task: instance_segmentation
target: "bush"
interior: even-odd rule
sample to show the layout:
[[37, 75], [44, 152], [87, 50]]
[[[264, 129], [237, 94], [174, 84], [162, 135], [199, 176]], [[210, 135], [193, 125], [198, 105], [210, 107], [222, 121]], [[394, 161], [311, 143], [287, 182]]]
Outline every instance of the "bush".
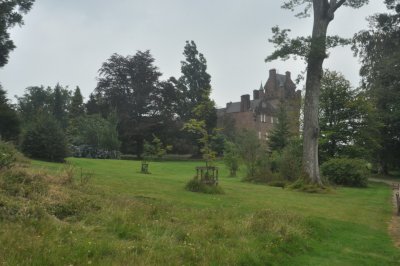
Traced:
[[27, 131], [24, 135], [21, 147], [23, 152], [29, 157], [37, 159], [41, 159], [51, 161], [62, 162], [67, 155], [67, 145], [65, 136], [57, 121], [53, 117], [49, 116], [43, 116], [36, 121]]
[[224, 192], [222, 188], [220, 186], [216, 185], [209, 185], [202, 183], [199, 179], [195, 178], [194, 178], [188, 182], [185, 187], [186, 190], [193, 192], [199, 192], [207, 194], [224, 194]]
[[0, 141], [0, 170], [3, 170], [11, 168], [12, 166], [16, 164], [23, 165], [29, 164], [29, 160], [23, 156], [20, 152], [18, 152], [12, 144]]
[[278, 174], [273, 172], [271, 169], [271, 164], [270, 157], [266, 154], [260, 154], [256, 161], [254, 165], [254, 171], [253, 175], [247, 175], [243, 180], [245, 181], [257, 183], [267, 183], [267, 184], [274, 181], [281, 181], [282, 179]]
[[278, 169], [281, 176], [284, 180], [294, 181], [300, 178], [302, 171], [301, 161], [302, 159], [302, 151], [301, 140], [291, 140], [287, 146], [283, 149], [278, 163]]
[[363, 160], [359, 159], [339, 158], [335, 158], [337, 159], [332, 159], [322, 164], [321, 169], [322, 174], [331, 182], [335, 184], [340, 185], [354, 187], [366, 187], [369, 173], [367, 167], [367, 162]]
[[240, 160], [239, 150], [236, 145], [232, 142], [227, 141], [225, 144], [224, 157], [224, 163], [229, 170], [230, 172], [230, 177], [234, 177], [236, 176], [236, 172], [239, 170], [239, 166]]
[[10, 168], [12, 165], [16, 160], [16, 154], [17, 152], [14, 147], [10, 144], [0, 141], [0, 170]]

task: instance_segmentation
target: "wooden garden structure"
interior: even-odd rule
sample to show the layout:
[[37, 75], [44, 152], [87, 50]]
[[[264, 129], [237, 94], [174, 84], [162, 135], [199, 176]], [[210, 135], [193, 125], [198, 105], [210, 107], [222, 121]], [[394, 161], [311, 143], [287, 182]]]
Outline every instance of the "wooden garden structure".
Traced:
[[201, 182], [208, 185], [218, 185], [218, 167], [210, 166], [200, 166], [196, 167], [196, 177], [198, 180], [199, 178]]
[[400, 193], [399, 195], [400, 191], [400, 185], [398, 182], [397, 184], [393, 183], [392, 186], [393, 190], [397, 190], [396, 195], [397, 212], [397, 213], [400, 217]]

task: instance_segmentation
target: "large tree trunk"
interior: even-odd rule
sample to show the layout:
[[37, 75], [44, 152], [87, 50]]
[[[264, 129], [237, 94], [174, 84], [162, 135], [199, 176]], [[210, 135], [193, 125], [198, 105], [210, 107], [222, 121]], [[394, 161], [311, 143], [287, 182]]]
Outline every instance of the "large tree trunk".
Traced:
[[306, 84], [306, 90], [304, 112], [303, 152], [303, 167], [311, 182], [317, 184], [322, 185], [319, 171], [318, 152], [319, 120], [318, 122], [319, 101], [321, 82], [323, 71], [323, 63], [326, 57], [326, 42], [327, 30], [329, 23], [333, 18], [333, 15], [330, 15], [328, 2], [323, 0], [313, 0], [314, 18], [314, 23], [313, 27], [311, 48], [308, 60]]

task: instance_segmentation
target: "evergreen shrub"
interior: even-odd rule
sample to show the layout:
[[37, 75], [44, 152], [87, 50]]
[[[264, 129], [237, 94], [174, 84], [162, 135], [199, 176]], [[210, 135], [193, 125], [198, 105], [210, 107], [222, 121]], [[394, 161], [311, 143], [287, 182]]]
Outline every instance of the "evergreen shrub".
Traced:
[[186, 184], [185, 189], [192, 192], [199, 192], [207, 194], [224, 194], [224, 192], [222, 188], [220, 186], [216, 185], [209, 185], [202, 182], [197, 178], [196, 177], [192, 179]]
[[331, 182], [335, 184], [340, 185], [352, 187], [366, 187], [368, 178], [369, 172], [367, 168], [368, 163], [365, 161], [360, 159], [340, 158], [336, 158], [328, 161], [321, 165], [321, 171], [324, 176]]
[[42, 116], [36, 120], [30, 128], [25, 132], [21, 146], [23, 153], [29, 157], [48, 161], [63, 162], [67, 155], [67, 144], [65, 135], [59, 124], [53, 117], [49, 116]]

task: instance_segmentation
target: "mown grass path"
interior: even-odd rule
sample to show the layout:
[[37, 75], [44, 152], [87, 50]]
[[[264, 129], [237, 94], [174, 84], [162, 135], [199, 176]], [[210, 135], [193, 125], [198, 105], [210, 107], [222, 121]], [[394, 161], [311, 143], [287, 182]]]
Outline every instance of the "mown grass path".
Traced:
[[[393, 196], [392, 200], [393, 208], [393, 215], [391, 221], [389, 225], [389, 232], [392, 237], [396, 247], [400, 249], [400, 215], [398, 212], [396, 193], [400, 193], [400, 190], [394, 189], [393, 190]], [[384, 183], [391, 187], [395, 186], [399, 186], [400, 183], [394, 180], [389, 180], [373, 178], [370, 178], [370, 181]]]

